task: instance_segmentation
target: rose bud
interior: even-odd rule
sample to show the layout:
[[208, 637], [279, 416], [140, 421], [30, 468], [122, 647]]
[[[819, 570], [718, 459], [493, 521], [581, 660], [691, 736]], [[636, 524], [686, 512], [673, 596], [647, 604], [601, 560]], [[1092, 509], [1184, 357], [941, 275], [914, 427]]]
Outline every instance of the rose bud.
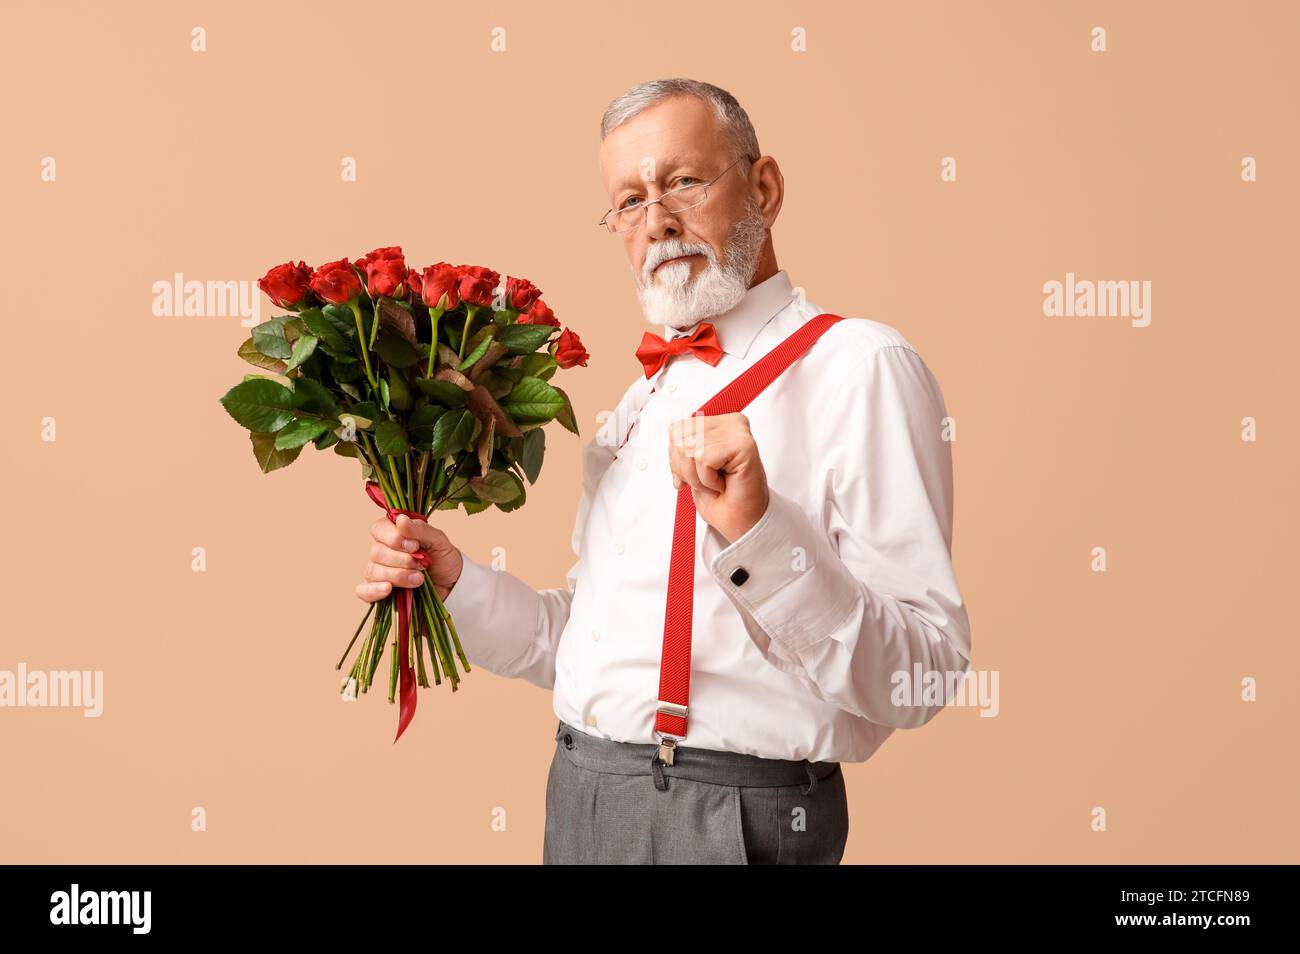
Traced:
[[520, 278], [508, 277], [506, 292], [508, 306], [520, 312], [527, 312], [541, 295], [540, 290], [528, 280]]
[[442, 307], [448, 310], [456, 308], [460, 302], [458, 287], [461, 275], [457, 268], [447, 263], [443, 262], [425, 268], [421, 280], [421, 297], [424, 304], [430, 308], [439, 307], [442, 301]]
[[458, 288], [461, 300], [470, 305], [488, 307], [492, 305], [496, 288], [500, 281], [499, 273], [484, 267], [463, 265], [458, 267], [461, 276]]
[[357, 260], [354, 265], [364, 272], [368, 264], [382, 260], [403, 260], [404, 256], [400, 246], [393, 246], [376, 249]]
[[364, 266], [367, 279], [367, 290], [371, 296], [403, 297], [405, 293], [405, 282], [407, 271], [404, 261], [399, 259], [380, 259], [371, 261]]
[[274, 267], [258, 282], [258, 287], [278, 306], [286, 309], [304, 302], [311, 294], [311, 285], [312, 269], [301, 261], [295, 265], [291, 262]]
[[587, 361], [590, 356], [583, 346], [577, 334], [566, 328], [557, 339], [554, 356], [560, 368], [569, 368], [576, 365], [587, 366]]
[[560, 323], [550, 308], [539, 298], [533, 304], [529, 311], [519, 316], [516, 323], [546, 324], [555, 327], [560, 327]]
[[341, 260], [323, 265], [315, 270], [311, 279], [311, 289], [325, 301], [336, 304], [348, 303], [362, 293], [363, 287], [355, 269], [346, 258]]

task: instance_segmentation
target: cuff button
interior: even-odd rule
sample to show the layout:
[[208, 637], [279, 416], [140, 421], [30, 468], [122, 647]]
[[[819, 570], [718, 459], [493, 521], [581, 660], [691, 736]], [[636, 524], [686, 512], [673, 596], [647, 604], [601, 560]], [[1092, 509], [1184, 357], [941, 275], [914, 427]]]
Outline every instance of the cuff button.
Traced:
[[730, 581], [737, 585], [742, 585], [749, 577], [748, 573], [743, 567], [739, 567], [730, 574]]

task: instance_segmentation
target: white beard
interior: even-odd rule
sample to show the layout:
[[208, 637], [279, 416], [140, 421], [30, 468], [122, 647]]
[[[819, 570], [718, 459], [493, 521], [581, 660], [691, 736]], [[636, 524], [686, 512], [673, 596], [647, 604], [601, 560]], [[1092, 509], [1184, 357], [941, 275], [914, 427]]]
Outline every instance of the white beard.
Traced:
[[[687, 329], [701, 321], [721, 315], [737, 305], [749, 288], [766, 236], [766, 230], [761, 211], [751, 202], [745, 215], [735, 226], [725, 248], [725, 264], [720, 264], [712, 247], [706, 243], [688, 243], [675, 239], [664, 240], [652, 249], [642, 276], [637, 282], [637, 291], [645, 318], [651, 324], [671, 327], [679, 331]], [[655, 264], [680, 255], [701, 254], [707, 258], [707, 265], [695, 280], [691, 279], [691, 262], [680, 262], [667, 265], [652, 273]]]

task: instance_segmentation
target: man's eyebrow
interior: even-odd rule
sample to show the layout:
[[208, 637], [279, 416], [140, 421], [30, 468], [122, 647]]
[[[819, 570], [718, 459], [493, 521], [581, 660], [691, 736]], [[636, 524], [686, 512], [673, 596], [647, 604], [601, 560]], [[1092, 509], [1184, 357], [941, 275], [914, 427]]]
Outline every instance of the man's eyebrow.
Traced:
[[[693, 160], [681, 157], [673, 156], [656, 161], [654, 169], [658, 177], [662, 178], [665, 174], [673, 172], [682, 165], [690, 164]], [[638, 163], [635, 173], [617, 182], [612, 190], [614, 195], [626, 189], [633, 189], [640, 188], [646, 181], [642, 178], [640, 162]]]

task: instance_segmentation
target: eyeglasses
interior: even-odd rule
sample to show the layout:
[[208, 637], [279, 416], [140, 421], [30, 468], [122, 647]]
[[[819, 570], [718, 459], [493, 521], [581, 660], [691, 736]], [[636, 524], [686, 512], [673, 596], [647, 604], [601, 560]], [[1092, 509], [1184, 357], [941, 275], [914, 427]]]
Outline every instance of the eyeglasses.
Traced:
[[677, 188], [666, 192], [658, 198], [620, 209], [611, 208], [597, 224], [604, 227], [611, 233], [623, 233], [639, 227], [645, 222], [648, 208], [659, 202], [668, 213], [676, 214], [701, 205], [706, 201], [709, 187], [745, 158], [752, 163], [757, 161], [755, 157], [743, 156], [735, 160], [711, 180]]

